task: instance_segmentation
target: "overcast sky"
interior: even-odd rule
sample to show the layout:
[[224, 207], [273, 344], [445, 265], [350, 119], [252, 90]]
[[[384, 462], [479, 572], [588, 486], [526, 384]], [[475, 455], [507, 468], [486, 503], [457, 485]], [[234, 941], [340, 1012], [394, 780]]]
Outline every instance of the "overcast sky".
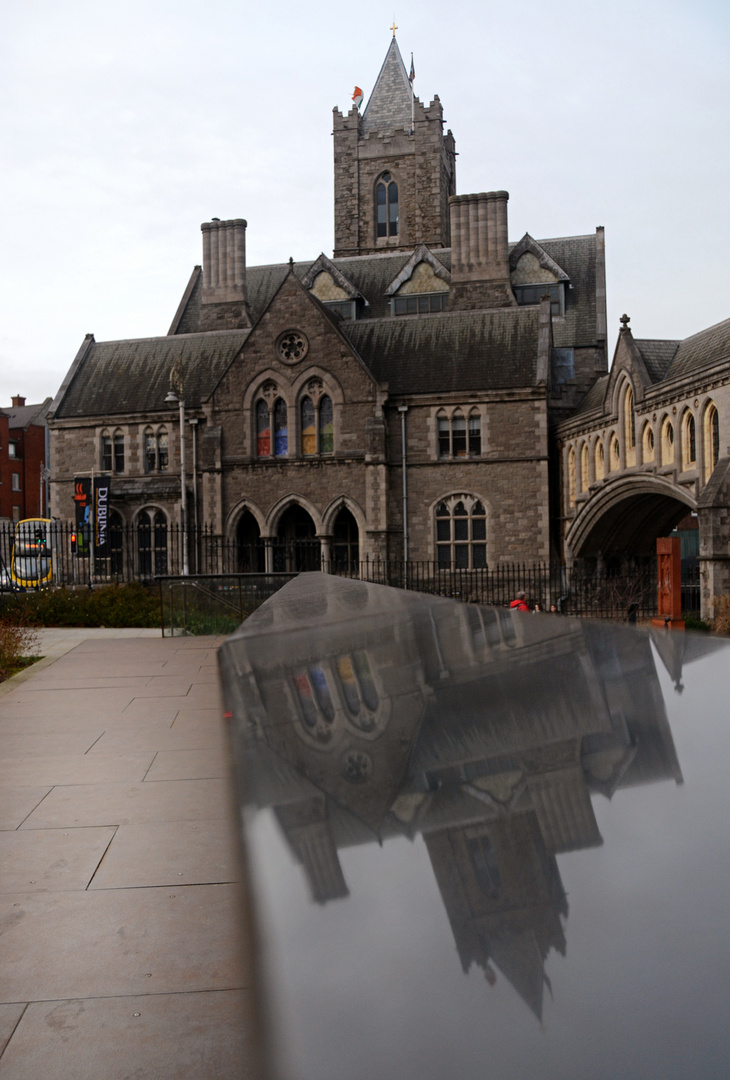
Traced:
[[[201, 262], [200, 224], [213, 218], [246, 217], [248, 264], [308, 260], [333, 249], [331, 107], [348, 108], [355, 82], [369, 95], [389, 44], [394, 4], [274, 3], [174, 0], [63, 0], [31, 0], [13, 5], [6, 1], [0, 14], [0, 209], [3, 243], [0, 292], [0, 407], [18, 392], [33, 402], [55, 394], [87, 331], [102, 340], [166, 334], [194, 264]], [[509, 190], [510, 240], [581, 234], [606, 226], [610, 350], [624, 310], [637, 337], [682, 338], [730, 316], [725, 248], [730, 232], [729, 200], [730, 4], [725, 0], [589, 0], [493, 2], [402, 0], [395, 8], [398, 42], [407, 65], [414, 51], [417, 95], [426, 103], [438, 92], [457, 143], [457, 191]]]

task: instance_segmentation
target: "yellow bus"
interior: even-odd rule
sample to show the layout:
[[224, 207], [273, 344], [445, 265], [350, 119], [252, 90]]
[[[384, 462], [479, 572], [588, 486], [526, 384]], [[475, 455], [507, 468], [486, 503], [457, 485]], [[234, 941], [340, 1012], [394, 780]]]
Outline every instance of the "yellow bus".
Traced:
[[52, 520], [43, 518], [32, 518], [19, 521], [15, 528], [10, 570], [10, 576], [15, 587], [22, 589], [36, 589], [51, 583], [52, 577]]

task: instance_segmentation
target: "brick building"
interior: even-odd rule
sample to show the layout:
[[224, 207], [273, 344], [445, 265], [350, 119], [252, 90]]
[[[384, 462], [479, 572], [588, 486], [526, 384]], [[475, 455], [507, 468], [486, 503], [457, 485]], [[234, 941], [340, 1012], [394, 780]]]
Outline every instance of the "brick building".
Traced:
[[382, 557], [428, 560], [469, 568], [514, 559], [545, 559], [557, 551], [560, 497], [549, 433], [606, 371], [604, 231], [561, 239], [508, 241], [507, 193], [499, 190], [456, 196], [454, 136], [445, 131], [438, 97], [426, 107], [414, 96], [394, 37], [365, 111], [334, 112], [335, 251], [306, 263], [248, 267], [245, 256], [246, 221], [213, 221], [203, 224], [203, 267], [195, 267], [167, 336], [104, 343], [87, 336], [51, 408], [53, 507], [61, 518], [73, 517], [73, 476], [99, 469], [112, 474], [112, 522], [155, 532], [159, 546], [181, 513], [179, 413], [165, 402], [172, 385], [185, 400], [188, 519], [238, 544], [240, 568], [301, 566], [303, 549], [340, 561]]
[[46, 465], [49, 459], [46, 415], [53, 399], [48, 398], [40, 404], [26, 405], [24, 396], [13, 396], [11, 408], [0, 409], [0, 518], [14, 520], [47, 515], [48, 509]]

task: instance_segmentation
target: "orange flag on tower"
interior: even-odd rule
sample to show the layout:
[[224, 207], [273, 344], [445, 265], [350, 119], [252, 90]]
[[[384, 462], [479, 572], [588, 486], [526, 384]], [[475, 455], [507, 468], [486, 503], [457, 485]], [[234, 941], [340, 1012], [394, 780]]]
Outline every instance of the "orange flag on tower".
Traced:
[[362, 89], [355, 85], [354, 91], [352, 96], [352, 100], [357, 108], [359, 109], [361, 105], [363, 98], [363, 93]]

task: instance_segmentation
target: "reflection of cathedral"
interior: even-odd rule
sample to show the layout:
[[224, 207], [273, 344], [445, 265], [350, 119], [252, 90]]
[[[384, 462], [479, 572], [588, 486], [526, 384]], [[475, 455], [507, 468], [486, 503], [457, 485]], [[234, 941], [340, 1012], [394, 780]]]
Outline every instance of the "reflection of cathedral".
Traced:
[[525, 616], [318, 574], [297, 577], [246, 622], [221, 650], [221, 671], [227, 707], [234, 713], [236, 748], [250, 802], [273, 809], [318, 903], [348, 894], [337, 849], [397, 835], [423, 836], [465, 972], [476, 962], [491, 983], [497, 967], [539, 1018], [542, 1010], [544, 962], [551, 948], [565, 953], [562, 919], [568, 909], [555, 856], [602, 843], [591, 801], [594, 792], [609, 796], [623, 786], [681, 777], [648, 638], [634, 631], [548, 616]]

